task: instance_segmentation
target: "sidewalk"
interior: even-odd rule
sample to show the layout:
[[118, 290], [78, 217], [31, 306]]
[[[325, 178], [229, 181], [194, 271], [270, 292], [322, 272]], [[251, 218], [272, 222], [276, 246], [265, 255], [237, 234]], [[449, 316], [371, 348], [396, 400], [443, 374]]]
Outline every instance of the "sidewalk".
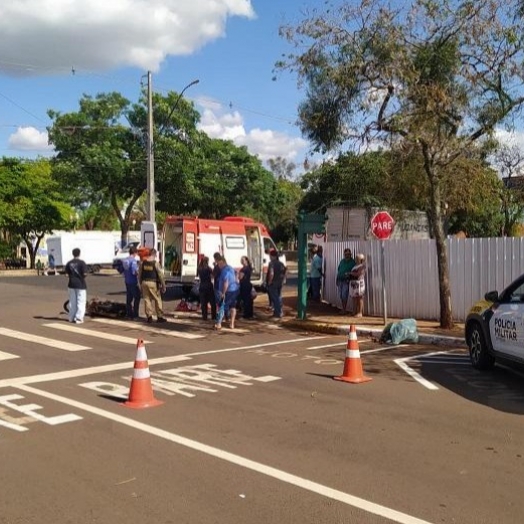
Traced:
[[[341, 315], [338, 308], [325, 303], [315, 303], [308, 301], [306, 321], [297, 319], [297, 294], [295, 289], [285, 292], [283, 299], [285, 316], [282, 322], [288, 327], [297, 328], [317, 332], [331, 334], [347, 334], [351, 324], [356, 324], [358, 335], [379, 338], [384, 328], [384, 319], [377, 317], [367, 317], [357, 318], [346, 315]], [[442, 346], [453, 346], [466, 347], [464, 336], [464, 323], [456, 323], [452, 330], [445, 330], [439, 327], [439, 321], [417, 320], [417, 325], [420, 343], [431, 344]], [[255, 301], [256, 315], [261, 318], [270, 314], [265, 310], [268, 303], [265, 295], [259, 295]], [[397, 318], [387, 318], [388, 323], [402, 320]]]

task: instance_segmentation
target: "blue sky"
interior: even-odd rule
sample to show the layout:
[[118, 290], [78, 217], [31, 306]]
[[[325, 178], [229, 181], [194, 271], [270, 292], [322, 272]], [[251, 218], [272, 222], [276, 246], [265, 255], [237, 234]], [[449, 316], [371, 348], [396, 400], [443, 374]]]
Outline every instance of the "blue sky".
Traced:
[[273, 66], [282, 54], [291, 51], [288, 45], [277, 33], [283, 23], [301, 20], [305, 7], [318, 2], [298, 0], [110, 0], [18, 0], [1, 3], [0, 9], [0, 155], [27, 157], [50, 154], [45, 129], [49, 122], [47, 109], [63, 112], [76, 111], [82, 94], [118, 91], [134, 102], [139, 98], [141, 81], [149, 69], [153, 72], [153, 89], [160, 92], [179, 91], [196, 78], [200, 82], [186, 91], [185, 96], [194, 101], [202, 116], [201, 127], [213, 137], [232, 139], [264, 160], [280, 156], [301, 165], [307, 152], [307, 146], [295, 124], [297, 106], [301, 99], [294, 76], [284, 72], [273, 81]]
[[[274, 64], [285, 53], [292, 51], [286, 41], [277, 35], [283, 23], [295, 23], [303, 19], [307, 10], [325, 5], [319, 0], [6, 0], [0, 3], [0, 156], [33, 157], [53, 154], [47, 143], [48, 108], [63, 112], [76, 111], [82, 94], [95, 95], [102, 92], [118, 91], [133, 102], [138, 100], [143, 79], [148, 70], [153, 71], [153, 89], [159, 92], [180, 91], [194, 79], [200, 82], [186, 91], [185, 96], [193, 101], [202, 116], [201, 128], [214, 138], [226, 138], [246, 147], [264, 161], [279, 156], [302, 166], [308, 152], [308, 145], [295, 125], [297, 107], [302, 98], [293, 76], [286, 72], [279, 74], [276, 81], [272, 81]], [[524, 133], [509, 134], [501, 130], [499, 134], [505, 142], [517, 144], [524, 151]]]

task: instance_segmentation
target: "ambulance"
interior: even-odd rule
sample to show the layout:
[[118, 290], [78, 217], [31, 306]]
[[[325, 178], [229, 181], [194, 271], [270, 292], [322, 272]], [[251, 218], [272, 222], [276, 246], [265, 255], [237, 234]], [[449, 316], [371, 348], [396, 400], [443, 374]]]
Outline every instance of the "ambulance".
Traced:
[[[254, 286], [259, 286], [264, 282], [268, 264], [270, 250], [277, 249], [265, 225], [248, 217], [228, 216], [219, 220], [194, 217], [168, 216], [165, 221], [160, 235], [158, 235], [156, 223], [147, 221], [141, 223], [141, 245], [147, 248], [157, 247], [159, 254], [159, 261], [163, 269], [166, 281], [184, 285], [191, 285], [197, 276], [197, 268], [200, 261], [205, 255], [213, 265], [213, 255], [217, 252], [224, 256], [228, 264], [237, 270], [241, 268], [241, 257], [246, 256], [250, 259], [252, 266], [251, 280]], [[282, 254], [280, 260], [285, 264], [285, 258]]]

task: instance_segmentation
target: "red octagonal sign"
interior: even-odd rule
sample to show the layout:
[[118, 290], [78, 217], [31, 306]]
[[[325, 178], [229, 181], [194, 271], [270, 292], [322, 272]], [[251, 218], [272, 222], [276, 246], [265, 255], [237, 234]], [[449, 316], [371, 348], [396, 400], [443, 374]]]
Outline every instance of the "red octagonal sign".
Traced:
[[370, 224], [372, 233], [377, 239], [384, 240], [389, 238], [393, 232], [395, 224], [395, 222], [391, 215], [386, 211], [378, 211], [372, 218]]

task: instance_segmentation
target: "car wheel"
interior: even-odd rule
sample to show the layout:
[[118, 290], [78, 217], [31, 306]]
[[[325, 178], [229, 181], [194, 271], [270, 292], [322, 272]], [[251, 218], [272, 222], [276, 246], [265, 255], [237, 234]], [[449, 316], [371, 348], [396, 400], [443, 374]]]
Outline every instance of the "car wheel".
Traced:
[[470, 360], [472, 364], [476, 369], [485, 370], [491, 369], [494, 365], [496, 359], [489, 352], [485, 336], [481, 327], [477, 321], [468, 326], [467, 337], [467, 342], [469, 349]]

